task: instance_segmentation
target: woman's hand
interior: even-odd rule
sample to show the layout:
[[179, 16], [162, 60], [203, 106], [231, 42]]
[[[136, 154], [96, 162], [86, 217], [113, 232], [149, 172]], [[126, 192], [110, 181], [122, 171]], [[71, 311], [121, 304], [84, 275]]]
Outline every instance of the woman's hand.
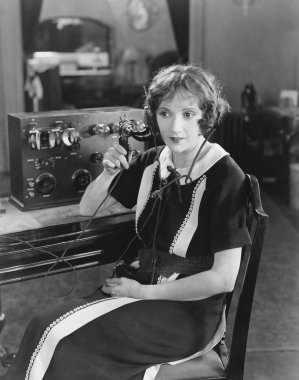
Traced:
[[129, 163], [125, 156], [128, 154], [130, 156], [132, 149], [129, 149], [129, 153], [117, 142], [119, 141], [114, 141], [113, 144], [104, 155], [103, 163], [104, 169], [105, 169], [109, 172], [114, 173], [116, 169], [128, 169], [129, 167]]
[[103, 292], [109, 294], [114, 297], [128, 297], [138, 299], [142, 299], [141, 292], [142, 285], [138, 282], [134, 280], [123, 277], [120, 278], [108, 278], [105, 283], [105, 284], [102, 288]]

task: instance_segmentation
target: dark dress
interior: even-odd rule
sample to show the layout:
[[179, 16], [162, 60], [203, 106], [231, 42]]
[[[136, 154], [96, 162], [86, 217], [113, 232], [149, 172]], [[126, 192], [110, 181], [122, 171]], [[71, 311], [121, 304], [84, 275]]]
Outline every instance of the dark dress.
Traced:
[[[153, 379], [160, 363], [173, 362], [210, 349], [223, 335], [223, 314], [225, 294], [220, 294], [203, 300], [193, 301], [139, 300], [124, 297], [103, 299], [99, 291], [89, 298], [72, 301], [50, 310], [42, 311], [33, 318], [26, 331], [18, 354], [7, 375], [7, 379], [46, 380], [83, 379], [96, 380], [128, 380]], [[175, 182], [170, 184], [172, 177], [166, 169], [170, 159], [168, 148], [159, 147], [159, 162], [155, 150], [150, 150], [139, 156], [128, 169], [115, 178], [118, 182], [112, 190], [112, 196], [125, 206], [130, 208], [136, 205], [136, 231], [146, 249], [154, 246], [163, 252], [185, 258], [201, 256], [211, 258], [211, 267], [215, 253], [221, 250], [243, 246], [251, 242], [245, 223], [246, 192], [243, 172], [228, 154], [216, 144], [207, 144], [191, 175], [192, 181], [185, 184], [183, 179], [180, 186]], [[185, 275], [176, 272], [160, 275], [158, 269], [154, 274], [154, 282], [173, 281]]]

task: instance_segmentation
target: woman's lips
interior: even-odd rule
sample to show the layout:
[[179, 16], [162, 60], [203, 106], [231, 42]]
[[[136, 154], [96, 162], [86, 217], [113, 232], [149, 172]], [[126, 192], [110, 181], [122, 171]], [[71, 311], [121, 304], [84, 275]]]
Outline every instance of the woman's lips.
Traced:
[[175, 143], [178, 143], [182, 141], [184, 139], [181, 137], [170, 137], [170, 140]]

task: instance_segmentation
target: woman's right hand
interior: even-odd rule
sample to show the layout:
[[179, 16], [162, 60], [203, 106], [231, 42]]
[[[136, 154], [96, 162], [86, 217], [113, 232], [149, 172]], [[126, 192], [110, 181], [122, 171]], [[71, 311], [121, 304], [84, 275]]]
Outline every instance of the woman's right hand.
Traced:
[[106, 198], [105, 202], [100, 208], [99, 213], [103, 212], [108, 208], [116, 205], [119, 210], [122, 208], [126, 209], [111, 196], [106, 197], [111, 183], [113, 179], [121, 169], [128, 169], [129, 165], [128, 161], [132, 155], [132, 145], [129, 144], [129, 159], [127, 160], [125, 156], [127, 152], [118, 142], [117, 135], [112, 145], [104, 155], [103, 162], [104, 171], [95, 179], [87, 187], [80, 202], [80, 214], [86, 216], [92, 216], [99, 204]]
[[120, 170], [124, 168], [124, 169], [128, 169], [129, 168], [129, 164], [127, 159], [126, 158], [127, 151], [117, 142], [114, 142], [113, 144], [104, 155], [103, 164], [104, 169], [112, 173], [115, 173], [115, 170], [119, 169]]

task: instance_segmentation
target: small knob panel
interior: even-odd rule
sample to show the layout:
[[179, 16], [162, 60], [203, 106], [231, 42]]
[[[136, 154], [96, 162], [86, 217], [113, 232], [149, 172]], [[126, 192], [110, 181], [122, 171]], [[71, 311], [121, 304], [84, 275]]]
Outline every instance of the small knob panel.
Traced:
[[41, 158], [35, 161], [35, 168], [39, 170], [44, 169], [46, 169], [50, 167], [53, 168], [55, 167], [55, 158], [53, 157], [49, 157], [45, 158]]

